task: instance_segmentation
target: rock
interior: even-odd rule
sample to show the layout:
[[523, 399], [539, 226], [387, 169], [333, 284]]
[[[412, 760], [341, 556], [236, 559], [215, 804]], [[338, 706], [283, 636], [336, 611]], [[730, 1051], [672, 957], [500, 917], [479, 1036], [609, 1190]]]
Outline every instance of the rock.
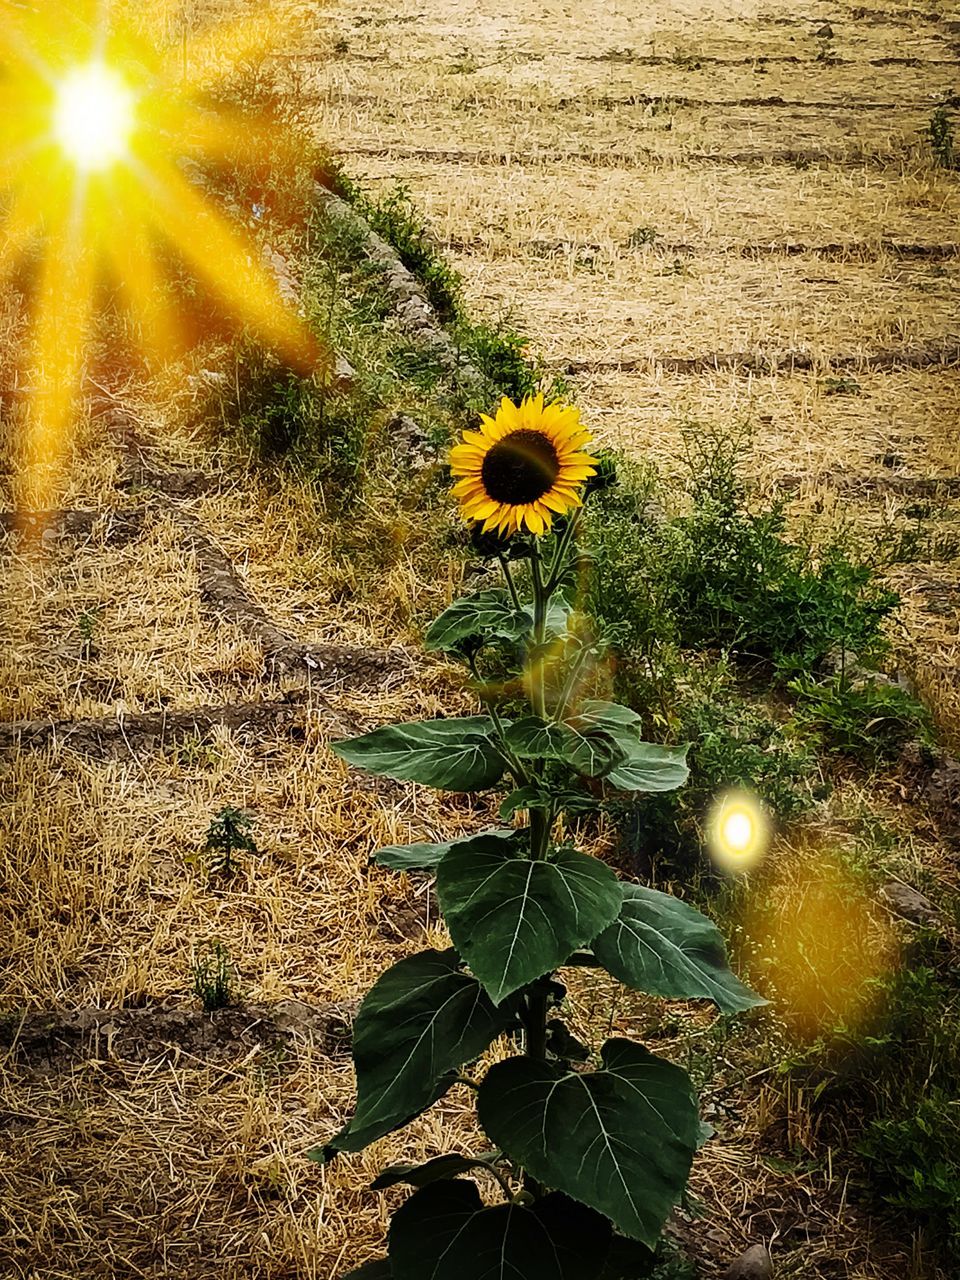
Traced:
[[834, 35], [832, 28], [829, 24], [825, 24], [815, 33], [817, 38], [822, 39], [833, 39]]
[[882, 901], [898, 916], [917, 925], [935, 925], [941, 922], [941, 915], [933, 904], [921, 893], [901, 881], [890, 881], [880, 889], [879, 894]]
[[771, 1255], [765, 1246], [758, 1244], [750, 1247], [737, 1259], [730, 1266], [724, 1274], [722, 1280], [771, 1280], [774, 1274]]
[[391, 422], [388, 429], [391, 442], [404, 453], [404, 461], [415, 469], [420, 469], [434, 464], [438, 457], [437, 447], [430, 439], [428, 434], [418, 422], [404, 414], [398, 414]]

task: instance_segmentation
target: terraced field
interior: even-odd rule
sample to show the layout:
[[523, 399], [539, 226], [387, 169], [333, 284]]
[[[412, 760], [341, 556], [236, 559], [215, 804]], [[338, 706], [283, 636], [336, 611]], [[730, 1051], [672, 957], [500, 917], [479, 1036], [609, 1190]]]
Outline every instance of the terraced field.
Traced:
[[[5, 792], [0, 1030], [0, 1273], [28, 1279], [332, 1280], [380, 1251], [392, 1199], [369, 1193], [369, 1181], [389, 1159], [419, 1159], [473, 1138], [470, 1099], [459, 1086], [410, 1129], [323, 1168], [304, 1154], [339, 1128], [354, 1103], [347, 1027], [358, 997], [389, 962], [442, 940], [429, 887], [367, 864], [374, 846], [471, 832], [494, 817], [487, 802], [365, 780], [331, 756], [328, 739], [387, 720], [455, 713], [461, 702], [448, 668], [419, 650], [415, 628], [458, 591], [462, 560], [450, 554], [447, 576], [420, 573], [414, 556], [437, 512], [362, 509], [362, 541], [391, 549], [374, 586], [363, 582], [365, 548], [330, 517], [308, 479], [254, 468], [233, 448], [183, 424], [190, 416], [127, 386], [93, 397], [56, 475], [24, 467], [15, 443], [5, 451], [0, 770]], [[785, 4], [623, 3], [547, 3], [512, 14], [492, 0], [373, 0], [301, 8], [308, 36], [282, 59], [287, 93], [317, 134], [373, 192], [406, 183], [464, 280], [473, 310], [490, 318], [511, 309], [601, 437], [677, 475], [684, 426], [750, 425], [744, 468], [762, 494], [787, 493], [794, 515], [876, 531], [920, 521], [936, 556], [897, 565], [894, 583], [904, 596], [897, 651], [954, 744], [960, 741], [960, 560], [950, 548], [960, 513], [960, 180], [934, 164], [923, 132], [935, 107], [960, 88], [960, 13], [815, 3], [801, 15]], [[911, 1240], [850, 1194], [841, 1151], [783, 1162], [812, 1138], [808, 1099], [781, 1091], [749, 1028], [735, 1050], [701, 1009], [675, 1004], [662, 1049], [700, 1064], [706, 1112], [722, 1132], [699, 1156], [692, 1186], [703, 1216], [680, 1212], [670, 1228], [709, 1278], [756, 1241], [771, 1244], [781, 1280], [951, 1280], [922, 1259]], [[888, 849], [883, 874], [958, 888], [956, 860], [930, 825], [918, 824]], [[652, 1012], [593, 975], [571, 985], [570, 1021], [645, 1034]], [[209, 876], [204, 841], [212, 815], [229, 803], [254, 813], [256, 843], [232, 880]], [[190, 991], [197, 950], [213, 938], [231, 955], [240, 1002], [208, 1019]], [[859, 835], [826, 805], [803, 838], [776, 848], [788, 906], [791, 868], [815, 863], [821, 836], [857, 856]], [[856, 780], [835, 795], [837, 812], [864, 799]], [[884, 792], [877, 811], [900, 822], [896, 798]]]
[[[960, 482], [960, 182], [933, 162], [925, 134], [932, 112], [960, 89], [960, 14], [924, 8], [813, 4], [801, 17], [791, 6], [683, 4], [550, 4], [508, 15], [496, 4], [434, 2], [326, 9], [316, 58], [295, 58], [301, 96], [316, 106], [317, 131], [372, 188], [406, 184], [467, 282], [470, 301], [490, 316], [512, 310], [550, 366], [565, 373], [585, 414], [606, 440], [657, 461], [667, 475], [676, 472], [684, 424], [749, 423], [753, 445], [743, 464], [764, 492], [789, 491], [798, 513], [813, 509], [875, 528], [927, 503], [935, 523], [954, 526]], [[957, 563], [941, 562], [900, 575], [911, 625], [903, 656], [919, 686], [933, 695], [945, 732], [960, 735], [960, 584]]]

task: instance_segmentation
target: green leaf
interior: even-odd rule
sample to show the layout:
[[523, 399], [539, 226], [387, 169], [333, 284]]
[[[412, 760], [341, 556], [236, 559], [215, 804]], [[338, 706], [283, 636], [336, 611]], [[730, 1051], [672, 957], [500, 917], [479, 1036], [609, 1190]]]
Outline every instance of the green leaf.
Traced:
[[531, 784], [517, 789], [507, 795], [500, 807], [499, 814], [502, 820], [507, 821], [519, 810], [528, 810], [532, 808], [546, 809], [552, 805], [572, 816], [590, 812], [598, 808], [600, 801], [585, 790], [578, 790], [561, 785], [553, 786], [548, 784], [542, 787]]
[[567, 725], [573, 735], [576, 745], [569, 761], [578, 771], [592, 777], [604, 776], [610, 773], [611, 769], [625, 760], [632, 745], [633, 737], [639, 734], [640, 717], [622, 705], [598, 700], [588, 700], [581, 705], [576, 715], [569, 717]]
[[493, 730], [492, 721], [483, 715], [456, 719], [424, 721], [383, 727], [361, 736], [332, 744], [332, 749], [345, 760], [372, 773], [452, 791], [482, 790], [495, 784], [502, 775], [506, 763], [489, 736]]
[[641, 719], [635, 712], [619, 704], [598, 700], [588, 700], [581, 705], [576, 714], [568, 720], [568, 725], [587, 738], [606, 737], [615, 741], [621, 753], [621, 758], [605, 776], [611, 785], [623, 790], [654, 792], [673, 790], [684, 784], [689, 776], [686, 760], [687, 746], [669, 747], [644, 742], [640, 737]]
[[495, 1007], [477, 980], [463, 971], [455, 950], [441, 952], [430, 950], [402, 960], [384, 973], [364, 999], [354, 1024], [353, 1051], [358, 1093], [355, 1117], [326, 1147], [327, 1157], [339, 1151], [358, 1151], [415, 1117], [443, 1095], [453, 1082], [455, 1070], [483, 1052], [511, 1021], [512, 1010]]
[[393, 1273], [388, 1258], [371, 1261], [342, 1277], [341, 1280], [393, 1280]]
[[547, 1033], [546, 1044], [548, 1051], [556, 1057], [567, 1062], [573, 1061], [582, 1062], [589, 1061], [590, 1051], [588, 1047], [571, 1034], [569, 1030], [561, 1019], [553, 1018], [547, 1024]]
[[485, 1156], [466, 1156], [455, 1153], [444, 1154], [419, 1164], [401, 1163], [387, 1167], [370, 1185], [370, 1190], [382, 1190], [398, 1184], [407, 1184], [419, 1188], [438, 1180], [448, 1180], [478, 1167], [488, 1167], [501, 1157], [494, 1151]]
[[619, 736], [618, 741], [627, 751], [626, 759], [615, 767], [606, 777], [606, 781], [611, 785], [622, 790], [646, 792], [663, 792], [677, 789], [687, 781], [689, 774], [686, 757], [689, 746], [671, 747], [644, 742], [638, 737], [631, 742], [624, 736]]
[[697, 1108], [690, 1080], [683, 1070], [624, 1039], [611, 1039], [602, 1047], [603, 1070], [586, 1073], [573, 1072], [553, 1063], [518, 1057], [493, 1065], [481, 1083], [477, 1101], [480, 1123], [492, 1141], [540, 1182], [565, 1192], [609, 1217], [620, 1231], [653, 1247], [666, 1218], [685, 1187], [699, 1133]]
[[[423, 870], [433, 870], [457, 840], [445, 843], [420, 843], [403, 846], [386, 846], [376, 851], [371, 859], [379, 865], [398, 871]], [[479, 834], [501, 839], [515, 839], [518, 833], [514, 829], [504, 830], [489, 829]]]
[[499, 811], [500, 820], [509, 821], [518, 810], [528, 810], [532, 808], [548, 808], [551, 801], [551, 793], [545, 789], [532, 785], [526, 785], [509, 793], [502, 802]]
[[429, 651], [455, 652], [466, 642], [476, 638], [498, 638], [517, 641], [532, 630], [533, 622], [532, 614], [525, 609], [517, 610], [505, 590], [495, 589], [481, 592], [455, 601], [430, 625], [425, 638], [425, 648]]
[[612, 769], [626, 758], [626, 754], [616, 737], [603, 730], [592, 730], [586, 733], [571, 727], [567, 751], [563, 758], [578, 772], [589, 777], [601, 777], [609, 775]]
[[639, 715], [621, 704], [592, 699], [584, 701], [578, 708], [576, 715], [569, 721], [583, 732], [600, 729], [611, 732], [623, 728], [639, 731], [642, 723]]
[[563, 759], [570, 749], [572, 736], [565, 725], [548, 722], [536, 716], [528, 716], [511, 724], [505, 731], [504, 738], [513, 753], [522, 759]]
[[617, 917], [620, 907], [620, 883], [612, 870], [594, 858], [570, 849], [559, 849], [552, 861], [532, 861], [515, 853], [504, 842], [481, 836], [453, 847], [441, 861], [437, 875], [437, 895], [454, 944], [494, 1000], [499, 1001], [522, 986], [561, 965], [576, 948], [590, 941]]
[[462, 1181], [437, 1182], [417, 1192], [394, 1214], [389, 1233], [389, 1254], [395, 1280], [596, 1280], [603, 1266], [611, 1236], [610, 1223], [588, 1208], [555, 1193], [538, 1200], [530, 1209], [512, 1202], [485, 1208], [475, 1183]]
[[695, 908], [673, 896], [635, 884], [622, 884], [623, 903], [618, 918], [593, 941], [592, 949], [596, 958], [611, 975], [633, 988], [661, 997], [683, 999], [711, 999], [724, 1013], [732, 1013], [767, 1003], [738, 980], [728, 967], [723, 939], [715, 925]]

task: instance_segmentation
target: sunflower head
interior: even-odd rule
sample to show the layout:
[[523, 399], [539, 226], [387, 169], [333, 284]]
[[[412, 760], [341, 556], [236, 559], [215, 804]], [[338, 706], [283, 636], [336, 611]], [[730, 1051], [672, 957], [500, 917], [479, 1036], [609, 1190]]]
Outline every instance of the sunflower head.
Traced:
[[550, 530], [554, 516], [581, 505], [579, 491], [586, 479], [594, 474], [596, 459], [583, 451], [592, 439], [580, 421], [578, 409], [560, 404], [545, 405], [543, 394], [525, 398], [518, 406], [504, 396], [494, 418], [482, 414], [480, 430], [464, 430], [462, 441], [450, 451], [451, 473], [459, 478], [452, 491], [460, 499], [462, 516], [469, 521], [482, 521], [482, 529], [509, 535], [526, 528], [538, 536]]

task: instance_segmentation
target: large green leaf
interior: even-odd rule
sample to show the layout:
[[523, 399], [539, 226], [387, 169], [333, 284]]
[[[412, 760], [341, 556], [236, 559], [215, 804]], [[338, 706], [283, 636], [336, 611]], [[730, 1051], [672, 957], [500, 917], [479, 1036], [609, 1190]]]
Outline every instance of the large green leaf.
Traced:
[[[456, 841], [442, 843], [420, 843], [403, 846], [386, 846], [376, 851], [371, 859], [379, 865], [398, 871], [423, 870], [434, 870], [439, 863]], [[490, 829], [478, 834], [500, 839], [516, 839], [518, 832], [513, 829], [496, 830]]]
[[518, 640], [530, 632], [533, 625], [532, 613], [525, 609], [516, 609], [506, 590], [492, 589], [459, 599], [449, 606], [428, 629], [425, 639], [425, 648], [430, 651], [456, 652], [466, 642], [478, 637], [483, 639], [494, 638]]
[[372, 1190], [382, 1190], [398, 1184], [407, 1184], [419, 1188], [439, 1180], [448, 1180], [476, 1168], [488, 1168], [501, 1157], [496, 1151], [483, 1156], [466, 1156], [456, 1153], [444, 1154], [418, 1164], [402, 1163], [389, 1166], [370, 1184]]
[[455, 950], [441, 952], [429, 950], [398, 962], [383, 974], [364, 999], [354, 1024], [353, 1051], [358, 1093], [355, 1117], [331, 1142], [324, 1153], [328, 1156], [339, 1151], [358, 1151], [414, 1117], [439, 1098], [451, 1085], [456, 1069], [479, 1055], [510, 1024], [511, 1010], [495, 1007], [477, 980], [463, 971]]
[[573, 1072], [551, 1062], [516, 1057], [492, 1066], [478, 1092], [478, 1118], [491, 1140], [540, 1182], [563, 1191], [608, 1216], [621, 1231], [653, 1247], [668, 1214], [684, 1189], [699, 1136], [698, 1110], [690, 1081], [684, 1070], [624, 1039], [611, 1039], [602, 1047], [603, 1070], [586, 1073]]
[[485, 1208], [475, 1184], [467, 1181], [437, 1182], [417, 1192], [394, 1214], [389, 1233], [389, 1254], [395, 1280], [596, 1280], [603, 1266], [611, 1237], [610, 1222], [586, 1207], [555, 1193], [542, 1198], [529, 1208], [511, 1202]]
[[441, 861], [437, 875], [438, 899], [455, 946], [495, 1001], [500, 1001], [520, 987], [561, 965], [577, 947], [588, 943], [616, 918], [620, 908], [620, 884], [612, 870], [597, 860], [574, 850], [560, 849], [551, 861], [532, 861], [518, 854], [505, 842], [481, 836], [453, 847]]
[[638, 737], [631, 742], [626, 736], [620, 736], [617, 741], [626, 751], [626, 759], [606, 775], [606, 782], [620, 790], [647, 792], [663, 792], [677, 789], [687, 781], [689, 774], [686, 758], [688, 746], [672, 747], [644, 742]]
[[528, 716], [512, 723], [507, 729], [504, 736], [507, 744], [515, 755], [524, 759], [563, 759], [566, 753], [570, 750], [572, 735], [565, 725], [546, 721], [536, 716]]
[[400, 780], [413, 781], [445, 790], [464, 791], [485, 789], [500, 780], [506, 764], [491, 737], [493, 723], [487, 716], [473, 716], [456, 719], [425, 721], [386, 726], [355, 738], [333, 743], [331, 748], [345, 760], [370, 772]]
[[575, 716], [569, 717], [568, 724], [587, 740], [613, 739], [619, 749], [619, 757], [605, 773], [601, 773], [611, 785], [622, 790], [652, 792], [668, 791], [683, 786], [689, 775], [686, 760], [687, 746], [670, 747], [644, 742], [640, 736], [641, 720], [637, 714], [622, 705], [599, 700], [588, 700], [579, 707]]
[[673, 896], [635, 884], [621, 884], [623, 901], [618, 918], [593, 941], [592, 949], [597, 959], [615, 978], [638, 990], [669, 998], [713, 1000], [722, 1011], [730, 1013], [767, 1003], [741, 983], [728, 967], [723, 939], [715, 925], [695, 908]]

